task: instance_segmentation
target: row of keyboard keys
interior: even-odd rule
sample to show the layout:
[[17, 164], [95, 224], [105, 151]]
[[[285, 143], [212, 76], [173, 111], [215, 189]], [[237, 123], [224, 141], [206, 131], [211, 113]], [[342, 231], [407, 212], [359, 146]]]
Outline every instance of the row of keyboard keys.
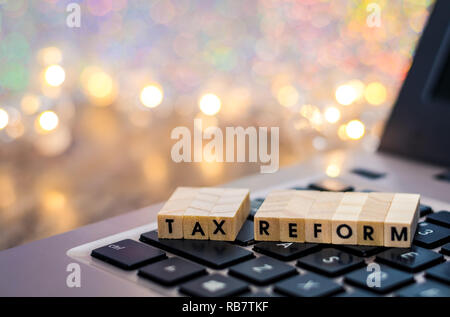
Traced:
[[312, 243], [305, 243], [283, 242], [260, 242], [253, 247], [253, 250], [259, 253], [284, 261], [288, 261], [296, 259], [300, 257], [311, 253], [315, 251], [319, 250], [319, 245]]
[[297, 274], [297, 270], [293, 267], [282, 262], [266, 256], [262, 256], [257, 258], [238, 264], [230, 268], [229, 274], [245, 280], [257, 285], [266, 285], [287, 277], [293, 275]]
[[445, 260], [442, 255], [432, 251], [415, 246], [411, 248], [406, 249], [402, 248], [395, 248], [389, 249], [377, 255], [376, 261], [388, 264], [388, 265], [410, 272], [418, 272]]
[[442, 284], [432, 281], [427, 280], [424, 283], [411, 285], [400, 290], [396, 293], [397, 296], [406, 297], [450, 297], [450, 288]]
[[91, 256], [126, 270], [133, 270], [141, 266], [164, 259], [166, 257], [165, 253], [158, 249], [135, 241], [130, 239], [125, 239], [106, 246], [95, 249], [91, 252]]
[[177, 257], [173, 257], [168, 259], [157, 262], [146, 266], [142, 268], [138, 271], [138, 275], [154, 281], [160, 284], [168, 286], [172, 286], [196, 277], [207, 274], [206, 268], [203, 266], [185, 260]]
[[426, 271], [426, 276], [433, 279], [449, 284], [450, 284], [450, 262], [445, 262], [439, 265], [438, 265], [431, 268]]
[[448, 211], [441, 211], [430, 215], [426, 218], [428, 223], [429, 222], [432, 223], [448, 228], [450, 228], [450, 212]]
[[443, 245], [440, 251], [442, 254], [446, 255], [450, 255], [450, 243], [446, 243], [448, 244]]
[[415, 237], [414, 238], [413, 244], [422, 247], [429, 249], [435, 248], [440, 246], [450, 241], [450, 229], [446, 228], [426, 222], [422, 222], [418, 224], [418, 225]]
[[201, 297], [213, 297], [234, 296], [242, 294], [249, 290], [248, 284], [242, 281], [235, 278], [226, 276], [219, 274], [212, 274], [207, 276], [201, 277], [191, 281], [182, 284], [180, 288], [180, 292], [190, 296]]
[[380, 265], [380, 269], [379, 273], [375, 270], [371, 271], [365, 267], [345, 275], [344, 280], [349, 284], [381, 294], [385, 294], [415, 281], [412, 274], [402, 272], [384, 265]]
[[427, 215], [432, 213], [433, 211], [431, 207], [427, 205], [420, 204], [419, 209], [420, 217], [423, 217]]
[[374, 246], [354, 245], [336, 245], [336, 247], [357, 256], [363, 257], [367, 257], [372, 256], [383, 251], [387, 249], [388, 248], [378, 246]]
[[313, 273], [307, 273], [300, 276], [295, 276], [277, 283], [275, 285], [274, 290], [279, 293], [290, 296], [303, 297], [317, 297], [330, 296], [338, 293], [343, 291], [343, 287], [337, 283], [332, 280]]
[[301, 258], [297, 261], [297, 265], [308, 270], [323, 274], [327, 276], [334, 277], [345, 273], [364, 265], [364, 259], [360, 257], [332, 248], [327, 248]]
[[141, 235], [140, 240], [156, 247], [193, 261], [210, 267], [216, 269], [221, 269], [254, 257], [253, 253], [240, 247], [234, 245], [230, 243], [222, 241], [200, 240], [190, 240], [186, 239], [182, 240], [160, 239], [159, 240], [157, 231], [151, 231]]

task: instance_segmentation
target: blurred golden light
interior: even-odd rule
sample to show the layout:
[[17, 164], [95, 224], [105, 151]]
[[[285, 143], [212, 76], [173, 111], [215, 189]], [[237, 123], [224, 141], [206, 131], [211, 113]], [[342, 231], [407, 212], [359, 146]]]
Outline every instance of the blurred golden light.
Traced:
[[200, 168], [202, 173], [205, 178], [206, 179], [210, 180], [215, 178], [219, 178], [223, 173], [223, 164], [216, 162], [212, 162], [204, 161], [200, 163]]
[[199, 105], [200, 109], [203, 113], [207, 115], [212, 116], [216, 114], [220, 111], [221, 105], [221, 101], [219, 97], [214, 94], [210, 93], [204, 95], [200, 98]]
[[353, 86], [347, 84], [343, 85], [342, 85], [337, 88], [335, 93], [335, 97], [338, 103], [342, 105], [349, 105], [351, 104], [357, 99], [358, 95], [357, 91]]
[[88, 93], [92, 96], [96, 98], [104, 98], [108, 96], [112, 93], [113, 87], [113, 82], [111, 77], [106, 73], [102, 71], [98, 71], [93, 73], [87, 80], [87, 87]]
[[42, 130], [38, 130], [42, 135], [38, 138], [37, 138], [33, 144], [40, 154], [46, 156], [56, 156], [61, 154], [70, 146], [72, 138], [71, 134], [69, 129], [62, 126], [55, 130], [50, 133], [46, 133]]
[[354, 88], [354, 89], [356, 93], [356, 99], [358, 99], [362, 97], [364, 93], [365, 86], [363, 82], [357, 79], [355, 79], [350, 81], [346, 84], [348, 85]]
[[46, 65], [57, 64], [61, 62], [62, 60], [62, 53], [60, 49], [56, 47], [48, 47], [39, 51], [38, 56], [39, 59], [42, 64]]
[[92, 103], [97, 106], [108, 106], [113, 103], [117, 96], [117, 86], [111, 76], [100, 68], [95, 66], [89, 66], [84, 69], [81, 74], [80, 78], [81, 84], [85, 93], [89, 98]]
[[348, 137], [346, 131], [346, 124], [343, 124], [339, 126], [338, 131], [338, 135], [341, 140], [348, 140]]
[[48, 85], [49, 85], [53, 87], [57, 87], [59, 86], [64, 82], [65, 78], [65, 72], [64, 70], [61, 66], [57, 65], [50, 65], [45, 71], [45, 79]]
[[21, 108], [24, 113], [30, 115], [36, 113], [41, 105], [40, 99], [35, 95], [31, 94], [27, 94], [22, 98], [21, 103]]
[[284, 86], [280, 88], [277, 94], [277, 98], [279, 103], [283, 106], [288, 107], [288, 108], [293, 106], [298, 102], [299, 98], [299, 94], [295, 87], [288, 85], [289, 86]]
[[324, 114], [325, 120], [330, 123], [336, 123], [341, 118], [341, 114], [339, 109], [335, 107], [329, 107], [325, 109]]
[[140, 95], [140, 99], [142, 103], [145, 107], [152, 108], [156, 107], [161, 104], [161, 103], [163, 99], [163, 93], [162, 89], [155, 85], [148, 85], [142, 89]]
[[42, 199], [42, 207], [48, 211], [55, 211], [63, 209], [66, 206], [67, 200], [66, 196], [61, 192], [56, 190], [49, 190], [45, 192], [44, 193]]
[[384, 85], [378, 82], [374, 82], [369, 84], [368, 84], [364, 92], [364, 96], [368, 103], [372, 104], [373, 105], [379, 105], [386, 101], [387, 92], [386, 89]]
[[338, 177], [340, 174], [341, 170], [339, 166], [334, 164], [331, 164], [327, 166], [326, 171], [326, 175], [333, 178], [336, 177]]
[[19, 121], [12, 124], [9, 124], [6, 128], [6, 132], [10, 138], [15, 139], [21, 137], [25, 132], [25, 127], [22, 122]]
[[49, 132], [53, 130], [57, 127], [59, 123], [59, 119], [56, 113], [52, 111], [45, 111], [41, 113], [37, 119], [38, 126], [40, 129], [38, 130], [43, 130], [43, 132]]
[[345, 130], [347, 135], [350, 139], [357, 140], [361, 138], [364, 135], [365, 131], [365, 127], [363, 123], [361, 121], [357, 120], [351, 120], [346, 126]]
[[0, 108], [0, 130], [4, 128], [8, 125], [9, 120], [9, 116], [7, 112], [3, 109]]

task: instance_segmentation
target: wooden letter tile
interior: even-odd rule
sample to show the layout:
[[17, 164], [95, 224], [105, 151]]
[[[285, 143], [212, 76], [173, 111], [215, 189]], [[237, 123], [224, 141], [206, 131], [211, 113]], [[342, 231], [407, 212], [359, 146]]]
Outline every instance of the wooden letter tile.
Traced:
[[221, 240], [234, 241], [243, 224], [247, 218], [250, 211], [249, 189], [224, 189], [223, 193], [208, 216], [208, 224], [209, 238], [212, 240]]
[[416, 194], [408, 194], [396, 193], [393, 199], [384, 221], [384, 245], [388, 247], [399, 247], [406, 248], [410, 247], [415, 233], [419, 217], [419, 213], [420, 195]]
[[357, 231], [357, 239], [359, 245], [384, 245], [384, 219], [385, 219], [394, 195], [393, 193], [385, 193], [373, 192], [369, 193], [368, 197], [358, 218]]
[[255, 240], [262, 241], [280, 241], [280, 215], [283, 214], [286, 209], [293, 194], [293, 190], [275, 190], [268, 194], [266, 198], [256, 213], [254, 219], [254, 234]]
[[292, 190], [292, 196], [284, 211], [280, 215], [279, 221], [280, 235], [279, 240], [285, 242], [305, 242], [305, 217], [317, 197], [317, 191], [304, 191]]
[[187, 187], [178, 187], [162, 208], [158, 215], [158, 238], [175, 239], [179, 239], [183, 238], [183, 217], [185, 212], [197, 194], [198, 190], [197, 188]]
[[341, 202], [332, 218], [332, 244], [348, 244], [357, 245], [357, 223], [359, 215], [368, 197], [368, 193], [345, 192]]
[[305, 239], [307, 242], [330, 243], [332, 242], [332, 236], [331, 232], [332, 226], [332, 218], [336, 211], [345, 193], [333, 192], [317, 192], [317, 198], [312, 205], [305, 217]]

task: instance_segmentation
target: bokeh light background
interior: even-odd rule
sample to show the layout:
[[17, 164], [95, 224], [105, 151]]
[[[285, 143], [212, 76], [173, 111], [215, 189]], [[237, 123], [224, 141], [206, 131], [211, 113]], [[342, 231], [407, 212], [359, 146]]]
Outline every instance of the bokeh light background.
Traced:
[[[299, 162], [316, 153], [337, 148], [360, 147], [367, 151], [374, 151], [393, 102], [410, 65], [412, 54], [432, 5], [429, 0], [258, 0], [92, 0], [76, 1], [54, 0], [0, 0], [0, 250], [61, 232], [163, 200], [178, 185], [215, 185], [246, 175], [259, 172], [259, 164], [239, 163], [172, 163], [169, 150], [175, 141], [170, 140], [170, 131], [177, 126], [186, 126], [193, 130], [193, 118], [203, 118], [203, 126], [280, 126], [280, 162], [282, 166]], [[68, 28], [66, 6], [74, 2], [81, 5], [81, 28]], [[381, 27], [371, 28], [366, 24], [368, 3], [377, 3], [381, 8]], [[339, 159], [323, 168], [330, 177], [340, 176]]]

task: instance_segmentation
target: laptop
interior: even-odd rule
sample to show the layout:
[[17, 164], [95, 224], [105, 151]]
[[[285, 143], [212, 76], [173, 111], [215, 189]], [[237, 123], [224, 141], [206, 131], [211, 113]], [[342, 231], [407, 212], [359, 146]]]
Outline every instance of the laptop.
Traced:
[[[450, 19], [450, 1], [438, 0], [421, 37], [413, 61], [386, 126], [378, 152], [370, 154], [356, 150], [336, 150], [313, 158], [305, 163], [280, 169], [277, 173], [255, 175], [236, 180], [223, 186], [251, 189], [251, 212], [234, 242], [183, 240], [158, 240], [156, 216], [162, 204], [155, 205], [82, 227], [72, 231], [0, 252], [0, 296], [240, 296], [260, 297], [283, 296], [327, 296], [350, 297], [394, 296], [415, 297], [450, 297], [450, 170]], [[309, 243], [257, 242], [253, 240], [253, 217], [267, 194], [274, 189], [310, 189], [336, 191], [379, 191], [421, 193], [420, 220], [411, 249], [404, 249], [369, 246], [329, 245]], [[337, 157], [344, 163], [339, 178], [327, 178], [323, 166]], [[367, 282], [371, 266], [381, 269], [381, 284], [375, 287]]]

